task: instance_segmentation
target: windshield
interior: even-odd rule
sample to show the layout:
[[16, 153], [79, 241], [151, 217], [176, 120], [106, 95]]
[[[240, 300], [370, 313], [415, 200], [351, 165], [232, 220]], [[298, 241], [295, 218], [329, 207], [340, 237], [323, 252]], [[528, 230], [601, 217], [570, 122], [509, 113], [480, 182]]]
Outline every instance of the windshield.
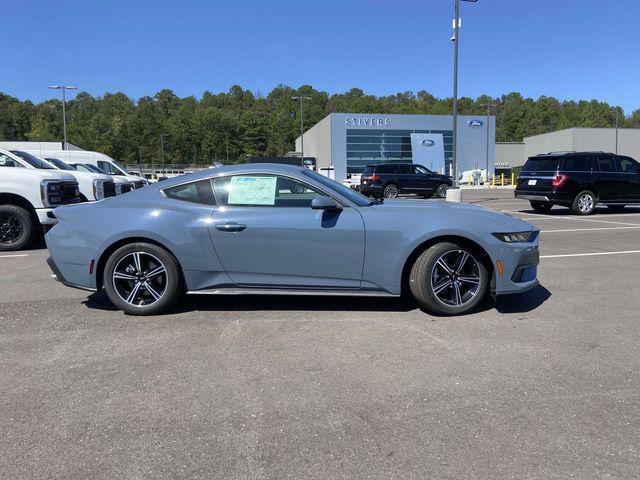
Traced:
[[317, 181], [323, 185], [337, 192], [347, 198], [358, 206], [362, 207], [371, 205], [371, 202], [368, 198], [352, 189], [341, 184], [325, 176], [316, 173], [307, 169], [304, 169], [303, 174]]
[[91, 164], [82, 164], [78, 166], [81, 166], [85, 168], [87, 168], [86, 169], [95, 173], [100, 173], [105, 174], [106, 172], [98, 167]]
[[558, 167], [558, 162], [559, 158], [551, 156], [545, 156], [541, 157], [531, 157], [527, 160], [522, 168], [522, 171], [548, 171], [553, 172], [557, 171]]
[[56, 158], [45, 158], [48, 162], [59, 168], [61, 170], [73, 171], [74, 169], [64, 162]]
[[112, 160], [112, 163], [121, 171], [123, 175], [130, 175], [126, 168], [122, 166], [114, 160]]
[[46, 162], [39, 158], [27, 152], [15, 150], [11, 150], [11, 154], [12, 153], [18, 156], [30, 165], [37, 169], [48, 169], [55, 170], [55, 168]]

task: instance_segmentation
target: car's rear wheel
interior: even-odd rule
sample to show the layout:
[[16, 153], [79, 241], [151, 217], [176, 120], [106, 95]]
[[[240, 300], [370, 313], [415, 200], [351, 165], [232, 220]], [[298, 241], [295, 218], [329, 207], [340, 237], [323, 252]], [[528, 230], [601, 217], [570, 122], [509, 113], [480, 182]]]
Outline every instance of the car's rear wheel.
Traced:
[[552, 206], [552, 204], [545, 202], [539, 202], [531, 201], [530, 204], [532, 208], [535, 212], [542, 213], [547, 213], [551, 210]]
[[18, 250], [27, 246], [32, 238], [34, 231], [34, 223], [28, 211], [16, 205], [0, 205], [0, 251], [9, 251]]
[[592, 214], [595, 210], [597, 204], [597, 200], [594, 194], [590, 191], [581, 191], [575, 198], [572, 205], [571, 209], [573, 213], [580, 215], [588, 215]]
[[383, 192], [383, 196], [386, 198], [396, 198], [399, 194], [399, 189], [397, 185], [393, 184], [389, 184], [384, 188]]
[[449, 187], [447, 184], [443, 183], [439, 185], [436, 190], [436, 194], [438, 198], [445, 198], [447, 190]]
[[625, 207], [625, 205], [607, 205], [608, 210], [614, 213], [618, 213], [623, 211]]
[[481, 302], [486, 293], [488, 286], [488, 276], [487, 269], [477, 257], [477, 253], [465, 246], [449, 242], [444, 242], [432, 246], [422, 253], [416, 260], [410, 272], [409, 284], [413, 296], [422, 307], [432, 312], [448, 315], [456, 315], [469, 312]]
[[182, 292], [182, 285], [177, 260], [166, 250], [156, 245], [147, 243], [132, 243], [124, 246], [115, 251], [107, 260], [104, 271], [103, 282], [107, 294], [112, 303], [128, 314], [139, 315], [151, 315], [163, 312], [174, 304]]

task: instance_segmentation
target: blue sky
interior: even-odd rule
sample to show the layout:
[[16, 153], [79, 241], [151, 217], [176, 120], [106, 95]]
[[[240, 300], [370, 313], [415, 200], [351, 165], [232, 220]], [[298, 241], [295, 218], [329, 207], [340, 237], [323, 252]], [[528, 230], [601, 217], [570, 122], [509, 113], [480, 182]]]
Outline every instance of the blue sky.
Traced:
[[[0, 91], [26, 100], [41, 101], [55, 94], [46, 87], [53, 83], [75, 84], [93, 95], [121, 91], [135, 98], [169, 88], [181, 96], [201, 95], [203, 91], [225, 91], [234, 84], [265, 93], [279, 83], [295, 87], [305, 83], [334, 94], [355, 87], [376, 95], [424, 89], [439, 97], [451, 96], [453, 0], [301, 0], [165, 1], [159, 0], [99, 1], [38, 1], [22, 0], [3, 4], [2, 40], [0, 44]], [[535, 98], [543, 94], [564, 99], [597, 99], [623, 106], [627, 114], [640, 107], [640, 3], [635, 0], [480, 0], [476, 3], [463, 2], [460, 61], [460, 95], [475, 97], [484, 93], [497, 96], [514, 90]]]

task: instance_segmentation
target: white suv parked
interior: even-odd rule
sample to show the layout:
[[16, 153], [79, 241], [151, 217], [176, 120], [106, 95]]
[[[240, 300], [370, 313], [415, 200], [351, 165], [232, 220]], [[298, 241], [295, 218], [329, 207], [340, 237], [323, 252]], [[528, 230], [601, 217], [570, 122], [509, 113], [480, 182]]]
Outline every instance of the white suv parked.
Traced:
[[74, 176], [48, 166], [41, 169], [32, 166], [28, 167], [7, 150], [0, 149], [0, 251], [18, 250], [27, 246], [34, 237], [38, 226], [49, 228], [57, 222], [52, 209], [60, 205], [80, 202], [80, 194], [77, 181]]

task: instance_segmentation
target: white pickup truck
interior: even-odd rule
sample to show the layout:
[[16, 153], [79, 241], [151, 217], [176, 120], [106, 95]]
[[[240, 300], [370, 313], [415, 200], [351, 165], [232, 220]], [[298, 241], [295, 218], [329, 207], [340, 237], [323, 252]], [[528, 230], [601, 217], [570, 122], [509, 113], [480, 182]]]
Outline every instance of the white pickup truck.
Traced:
[[[94, 201], [99, 200], [116, 195], [116, 186], [112, 177], [106, 174], [95, 173], [91, 172], [81, 172], [77, 171], [66, 163], [54, 158], [48, 158], [44, 159], [36, 157], [28, 152], [10, 149], [9, 153], [13, 154], [15, 159], [20, 161], [26, 167], [40, 168], [47, 167], [57, 170], [62, 170], [74, 176], [79, 185], [81, 201]], [[46, 162], [46, 165], [36, 166], [38, 160]]]
[[26, 166], [21, 162], [10, 152], [0, 149], [0, 251], [18, 250], [27, 246], [35, 236], [37, 230], [40, 225], [46, 230], [57, 222], [52, 210], [57, 206], [80, 202], [80, 191], [75, 177], [60, 170], [50, 169], [41, 169]]

